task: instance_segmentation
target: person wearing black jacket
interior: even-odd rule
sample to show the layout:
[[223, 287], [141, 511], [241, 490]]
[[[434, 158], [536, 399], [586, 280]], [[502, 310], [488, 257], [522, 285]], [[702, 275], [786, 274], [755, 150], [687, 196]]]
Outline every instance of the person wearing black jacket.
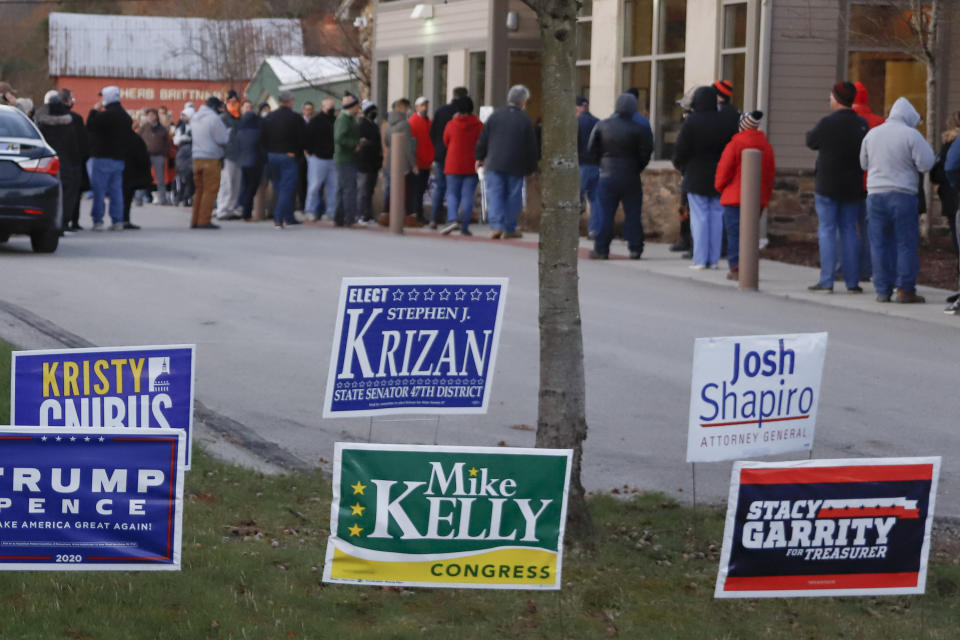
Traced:
[[438, 224], [447, 220], [447, 215], [441, 215], [441, 211], [445, 208], [446, 180], [446, 175], [444, 171], [446, 152], [446, 147], [443, 141], [443, 135], [446, 125], [452, 120], [456, 113], [455, 101], [460, 98], [468, 96], [468, 89], [464, 87], [455, 87], [452, 92], [453, 97], [450, 103], [440, 106], [434, 113], [429, 132], [434, 149], [434, 175], [435, 179], [431, 207], [430, 227], [436, 229]]
[[277, 199], [274, 209], [275, 228], [279, 230], [286, 225], [300, 224], [294, 217], [294, 200], [297, 183], [297, 157], [302, 153], [306, 130], [306, 124], [301, 116], [293, 111], [294, 95], [290, 92], [285, 90], [280, 92], [278, 99], [280, 106], [264, 119], [261, 130], [261, 143], [267, 153], [267, 171], [275, 190]]
[[56, 152], [60, 162], [60, 180], [62, 192], [62, 209], [64, 217], [62, 222], [61, 235], [65, 232], [68, 226], [68, 219], [80, 198], [81, 176], [81, 157], [77, 133], [68, 109], [56, 91], [52, 90], [47, 93], [44, 104], [35, 111], [34, 118], [43, 137]]
[[687, 116], [678, 136], [674, 151], [673, 164], [683, 175], [683, 187], [687, 194], [690, 212], [691, 232], [694, 248], [692, 269], [718, 268], [723, 235], [722, 212], [719, 194], [714, 187], [716, 168], [725, 146], [737, 132], [736, 121], [718, 112], [716, 87], [704, 85], [695, 91], [692, 102], [692, 113]]
[[238, 153], [237, 161], [241, 170], [241, 188], [239, 202], [242, 212], [242, 219], [249, 222], [252, 218], [253, 203], [256, 192], [260, 185], [264, 167], [266, 163], [266, 155], [260, 143], [262, 120], [252, 108], [242, 114], [235, 133]]
[[153, 182], [151, 158], [145, 140], [132, 129], [128, 129], [126, 153], [124, 163], [122, 183], [123, 189], [123, 228], [129, 230], [141, 229], [138, 225], [132, 223], [130, 216], [130, 211], [135, 192], [140, 189], [146, 189], [152, 186]]
[[364, 140], [357, 155], [357, 170], [358, 214], [360, 223], [367, 223], [373, 219], [372, 199], [379, 172], [383, 165], [381, 137], [379, 126], [376, 122], [378, 113], [376, 105], [370, 101], [363, 101], [362, 106], [362, 116], [359, 121], [360, 137]]
[[856, 230], [858, 216], [865, 197], [863, 170], [860, 163], [860, 146], [869, 129], [868, 122], [852, 109], [857, 89], [851, 82], [838, 82], [833, 86], [830, 97], [831, 114], [821, 119], [815, 127], [805, 135], [807, 147], [818, 152], [816, 164], [815, 203], [818, 219], [818, 238], [820, 257], [820, 277], [817, 283], [807, 288], [813, 292], [832, 293], [834, 284], [838, 229], [841, 243], [841, 265], [848, 293], [863, 293], [859, 284], [859, 248]]
[[93, 194], [91, 213], [94, 231], [102, 231], [105, 208], [105, 197], [110, 199], [109, 211], [112, 223], [110, 229], [116, 231], [123, 229], [123, 167], [133, 122], [120, 103], [120, 89], [115, 86], [107, 86], [101, 92], [101, 99], [88, 114], [87, 124], [92, 160], [91, 183]]
[[595, 246], [590, 255], [590, 259], [607, 259], [612, 238], [616, 210], [621, 203], [625, 213], [624, 236], [627, 241], [631, 259], [640, 259], [644, 245], [644, 235], [641, 218], [643, 193], [640, 175], [649, 162], [653, 149], [653, 135], [649, 126], [635, 122], [633, 117], [637, 110], [638, 101], [631, 93], [623, 93], [616, 100], [615, 115], [600, 122], [593, 128], [588, 144], [587, 152], [600, 160], [598, 191], [598, 198], [602, 214], [602, 224], [595, 240]]
[[[308, 219], [319, 219], [325, 214], [332, 218], [335, 213], [337, 182], [336, 166], [333, 159], [334, 147], [334, 138], [333, 129], [336, 118], [335, 99], [327, 97], [321, 103], [320, 112], [313, 116], [306, 127], [305, 145], [307, 168], [307, 191], [304, 210]], [[323, 200], [319, 197], [323, 190]]]
[[77, 168], [79, 179], [78, 191], [71, 210], [64, 207], [64, 231], [73, 232], [83, 230], [79, 223], [81, 196], [84, 190], [90, 190], [90, 183], [86, 168], [86, 164], [90, 156], [89, 140], [83, 117], [71, 110], [75, 102], [72, 92], [68, 88], [64, 88], [59, 91], [61, 100], [68, 110], [77, 139], [78, 147], [78, 163]]
[[507, 105], [495, 110], [485, 123], [475, 150], [476, 165], [484, 167], [484, 179], [492, 238], [520, 238], [522, 234], [516, 231], [517, 220], [522, 209], [522, 192], [524, 177], [536, 171], [539, 159], [537, 139], [533, 123], [524, 110], [530, 94], [524, 85], [515, 85], [508, 90]]

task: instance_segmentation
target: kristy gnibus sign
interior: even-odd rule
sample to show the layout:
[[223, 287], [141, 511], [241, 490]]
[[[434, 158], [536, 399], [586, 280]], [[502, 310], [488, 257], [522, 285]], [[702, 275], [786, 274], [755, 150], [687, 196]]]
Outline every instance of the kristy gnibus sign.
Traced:
[[924, 593], [940, 457], [912, 458], [817, 460], [775, 463], [743, 462], [734, 463], [719, 571], [715, 595], [722, 598], [749, 597], [873, 595], [915, 594]]
[[180, 570], [182, 504], [185, 434], [181, 429], [135, 430], [131, 429], [23, 428], [4, 427], [0, 432], [0, 570]]
[[183, 429], [186, 434], [186, 468], [190, 469], [193, 417], [195, 365], [195, 345], [172, 345], [23, 351], [12, 353], [11, 424], [18, 426], [84, 427], [107, 428], [141, 427]]
[[417, 278], [345, 278], [342, 282], [324, 405], [324, 417], [411, 413], [426, 414], [472, 414], [487, 413], [507, 287], [506, 278]]
[[827, 333], [781, 335], [701, 338], [695, 341], [688, 433], [687, 462], [726, 460], [812, 449], [827, 340]]
[[563, 541], [572, 451], [566, 450], [361, 444], [335, 444], [331, 525], [323, 577], [326, 582], [375, 585], [543, 590], [560, 589]]

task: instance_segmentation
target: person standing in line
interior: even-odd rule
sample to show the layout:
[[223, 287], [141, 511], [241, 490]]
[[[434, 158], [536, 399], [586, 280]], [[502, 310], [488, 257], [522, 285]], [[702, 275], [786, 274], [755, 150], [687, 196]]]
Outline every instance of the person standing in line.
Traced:
[[64, 218], [63, 222], [64, 230], [68, 232], [76, 232], [82, 230], [79, 221], [81, 197], [83, 191], [90, 189], [89, 177], [87, 172], [86, 165], [90, 157], [90, 150], [88, 134], [82, 116], [73, 111], [75, 100], [71, 91], [64, 87], [60, 92], [61, 101], [66, 107], [76, 136], [78, 149], [77, 162], [75, 169], [78, 181], [77, 193], [69, 209], [64, 205]]
[[592, 115], [589, 110], [589, 103], [585, 97], [576, 97], [576, 111], [578, 127], [579, 194], [581, 206], [586, 202], [589, 206], [588, 229], [588, 238], [594, 240], [601, 230], [603, 223], [603, 216], [597, 195], [597, 189], [600, 169], [597, 158], [589, 153], [588, 148], [589, 139], [594, 127], [599, 123], [599, 119]]
[[181, 205], [192, 206], [194, 194], [192, 151], [192, 130], [190, 124], [190, 119], [196, 113], [191, 103], [187, 103], [182, 113], [174, 134], [173, 142], [177, 149], [175, 160], [175, 164], [177, 175], [176, 204]]
[[[401, 98], [394, 102], [393, 109], [388, 116], [383, 132], [386, 152], [384, 169], [385, 183], [384, 203], [383, 210], [389, 212], [390, 206], [390, 189], [392, 153], [401, 153], [405, 179], [405, 215], [411, 214], [414, 209], [413, 201], [416, 189], [415, 176], [418, 170], [415, 153], [415, 142], [411, 135], [407, 114], [411, 106], [409, 100], [405, 98]], [[393, 138], [394, 134], [402, 134], [403, 145], [402, 149], [393, 149]]]
[[[857, 228], [860, 277], [861, 281], [869, 281], [872, 271], [869, 236], [867, 218], [866, 201], [865, 196], [861, 201], [861, 206], [858, 213]], [[874, 113], [869, 105], [869, 94], [865, 85], [858, 80], [854, 85], [856, 89], [856, 96], [852, 108], [859, 115], [867, 122], [869, 130], [885, 122], [883, 117]], [[864, 174], [864, 192], [866, 188], [867, 176]], [[841, 272], [841, 266], [838, 259], [837, 272]]]
[[[265, 163], [260, 185], [255, 194], [253, 204], [253, 221], [270, 220], [273, 216], [272, 212], [276, 201], [276, 194], [268, 175], [267, 167]], [[261, 103], [257, 109], [260, 118], [261, 130], [261, 148], [263, 147], [262, 138], [262, 126], [264, 120], [272, 110], [268, 103]]]
[[[336, 108], [335, 101], [331, 96], [322, 100], [320, 113], [313, 116], [306, 126], [305, 148], [307, 167], [307, 191], [305, 207], [305, 215], [308, 220], [319, 220], [324, 213], [333, 219], [336, 208], [337, 172], [333, 158], [334, 154], [334, 125], [336, 118]], [[321, 191], [326, 203], [325, 207], [321, 198]]]
[[464, 87], [457, 87], [452, 90], [453, 97], [450, 103], [441, 106], [435, 110], [429, 133], [434, 150], [435, 181], [431, 207], [430, 228], [435, 230], [441, 221], [450, 218], [449, 214], [443, 219], [441, 215], [446, 198], [446, 181], [445, 164], [446, 148], [443, 141], [444, 132], [447, 125], [456, 114], [456, 99], [468, 96], [468, 90]]
[[359, 223], [364, 224], [370, 223], [374, 216], [372, 199], [376, 184], [378, 175], [383, 165], [382, 145], [379, 125], [375, 122], [378, 115], [376, 104], [367, 100], [361, 103], [362, 116], [359, 122], [359, 131], [361, 138], [369, 141], [362, 145], [357, 157], [358, 178], [357, 182]]
[[759, 128], [763, 115], [760, 110], [742, 114], [739, 126], [740, 132], [734, 135], [723, 151], [716, 171], [715, 188], [721, 195], [724, 228], [727, 242], [727, 256], [729, 267], [727, 280], [737, 280], [739, 272], [739, 244], [742, 155], [745, 149], [759, 149], [762, 154], [761, 167], [761, 210], [767, 207], [772, 194], [776, 170], [775, 165], [774, 152], [765, 135]]
[[100, 93], [101, 101], [96, 104], [88, 116], [87, 125], [91, 150], [91, 184], [93, 192], [93, 201], [91, 211], [94, 231], [102, 231], [104, 226], [105, 198], [110, 200], [109, 211], [112, 222], [109, 230], [118, 231], [123, 229], [123, 199], [122, 176], [129, 132], [133, 126], [133, 121], [121, 105], [119, 88], [115, 86], [107, 86]]
[[267, 154], [267, 171], [276, 192], [276, 204], [273, 209], [275, 229], [283, 230], [286, 225], [300, 224], [294, 217], [294, 206], [297, 183], [297, 158], [301, 153], [306, 134], [306, 125], [301, 115], [293, 111], [294, 94], [285, 90], [278, 95], [279, 107], [265, 118], [261, 127], [261, 136], [262, 144]]
[[230, 135], [230, 139], [227, 144], [224, 153], [220, 184], [216, 205], [216, 217], [220, 220], [235, 220], [240, 218], [236, 211], [240, 188], [241, 171], [238, 162], [239, 150], [234, 137], [240, 116], [240, 101], [236, 91], [230, 90], [220, 117]]
[[831, 114], [823, 118], [806, 136], [807, 147], [818, 152], [816, 167], [815, 203], [818, 219], [818, 237], [820, 256], [820, 277], [818, 282], [807, 289], [812, 292], [832, 293], [834, 284], [838, 230], [840, 239], [840, 254], [843, 275], [848, 293], [863, 293], [859, 284], [860, 272], [856, 225], [864, 193], [863, 173], [858, 157], [862, 142], [869, 128], [866, 121], [851, 108], [857, 92], [854, 84], [847, 82], [838, 82], [833, 86], [830, 96]]
[[716, 168], [724, 148], [737, 131], [736, 125], [731, 127], [729, 116], [718, 111], [716, 89], [712, 86], [702, 86], [695, 91], [692, 102], [693, 112], [686, 117], [676, 142], [673, 160], [674, 166], [683, 173], [683, 187], [687, 194], [690, 211], [691, 229], [693, 240], [693, 269], [718, 268], [723, 238], [723, 216], [719, 194], [715, 188]]
[[251, 104], [242, 114], [236, 133], [239, 150], [238, 162], [241, 169], [241, 193], [239, 202], [242, 212], [242, 217], [245, 222], [251, 222], [255, 194], [260, 185], [263, 172], [266, 161], [266, 155], [260, 142], [261, 134], [261, 119]]
[[[305, 153], [298, 158], [298, 170], [297, 193], [295, 206], [295, 210], [306, 212], [306, 203], [308, 198], [309, 180], [309, 167]], [[302, 105], [300, 113], [304, 120], [305, 124], [309, 124], [315, 116], [315, 106], [312, 102], [308, 101]], [[305, 216], [308, 220], [312, 218]]]
[[355, 96], [348, 94], [342, 99], [341, 112], [334, 123], [334, 158], [337, 174], [337, 191], [335, 221], [335, 227], [351, 227], [357, 220], [357, 154], [364, 144], [370, 142], [361, 137], [357, 114], [360, 109], [360, 102]]
[[477, 170], [474, 158], [475, 150], [483, 125], [473, 113], [474, 107], [472, 99], [465, 95], [454, 100], [456, 114], [444, 128], [443, 141], [445, 152], [444, 170], [447, 183], [447, 223], [440, 233], [447, 235], [459, 226], [461, 235], [471, 236], [469, 225], [472, 219], [473, 209], [478, 179]]
[[[945, 155], [943, 163], [943, 172], [954, 192], [960, 192], [960, 144], [951, 144]], [[948, 306], [944, 309], [944, 313], [952, 315], [960, 315], [960, 269], [958, 269], [958, 282], [957, 291], [947, 297]], [[955, 231], [955, 244], [960, 244], [960, 209], [956, 209], [955, 214], [954, 233]], [[956, 117], [957, 130], [960, 130], [960, 112], [954, 112], [948, 123], [948, 127], [953, 124]]]
[[523, 206], [522, 193], [524, 178], [536, 171], [539, 159], [537, 139], [533, 123], [524, 110], [530, 96], [529, 89], [522, 85], [515, 85], [508, 90], [507, 105], [495, 110], [484, 125], [475, 150], [476, 169], [483, 165], [485, 172], [485, 182], [491, 233], [491, 238], [519, 238], [523, 235], [516, 230], [518, 218]]
[[[170, 138], [168, 130], [159, 120], [159, 112], [155, 109], [148, 109], [146, 113], [147, 121], [145, 125], [141, 126], [139, 134], [146, 146], [156, 183], [156, 192], [155, 203], [162, 205], [168, 205], [166, 188], [165, 171], [170, 148]], [[149, 189], [151, 185], [147, 184], [137, 188]]]
[[595, 240], [594, 249], [590, 254], [591, 259], [605, 260], [609, 258], [609, 248], [613, 237], [614, 219], [618, 206], [622, 204], [625, 216], [623, 233], [627, 241], [631, 259], [640, 259], [644, 248], [644, 235], [641, 218], [643, 193], [640, 175], [647, 165], [653, 151], [653, 135], [650, 127], [635, 121], [634, 116], [638, 105], [636, 97], [629, 93], [623, 93], [617, 99], [615, 106], [616, 115], [599, 122], [593, 129], [589, 138], [587, 152], [600, 161], [597, 199], [602, 215], [600, 227]]
[[60, 161], [61, 204], [64, 217], [60, 234], [64, 235], [68, 226], [68, 218], [74, 209], [75, 203], [80, 198], [81, 176], [82, 167], [79, 142], [74, 122], [67, 107], [56, 90], [50, 90], [44, 97], [44, 104], [37, 108], [34, 114], [34, 119], [43, 137], [55, 151]]
[[946, 160], [960, 131], [960, 111], [954, 111], [947, 119], [944, 130], [941, 136], [942, 143], [934, 168], [931, 172], [931, 181], [937, 185], [937, 191], [941, 204], [941, 214], [947, 218], [954, 252], [958, 257], [958, 270], [960, 270], [960, 242], [957, 231], [957, 214], [960, 207], [960, 195], [951, 183], [950, 179], [946, 172]]
[[411, 134], [416, 142], [415, 152], [418, 169], [413, 213], [415, 213], [418, 221], [422, 224], [427, 224], [424, 210], [423, 199], [428, 189], [430, 174], [434, 159], [434, 150], [430, 135], [431, 120], [428, 116], [429, 102], [425, 96], [419, 96], [414, 103], [414, 112], [409, 119]]
[[900, 97], [895, 102], [885, 123], [869, 131], [863, 139], [859, 154], [860, 165], [867, 173], [867, 193], [868, 231], [870, 235], [874, 285], [878, 302], [890, 302], [896, 287], [896, 303], [922, 303], [926, 300], [916, 293], [916, 282], [919, 270], [918, 255], [919, 231], [918, 207], [919, 175], [930, 170], [935, 164], [935, 153], [917, 128], [922, 118], [907, 98]]
[[[739, 128], [741, 113], [733, 103], [733, 87], [732, 83], [726, 80], [718, 80], [712, 84], [717, 93], [717, 108], [725, 117], [728, 126], [735, 126]], [[729, 124], [732, 121], [733, 125]]]
[[139, 230], [140, 226], [133, 223], [130, 216], [130, 210], [136, 191], [142, 189], [149, 189], [153, 181], [150, 170], [155, 167], [150, 156], [147, 143], [142, 136], [131, 128], [128, 133], [128, 141], [123, 173], [123, 225], [125, 230]]
[[192, 208], [191, 229], [216, 229], [220, 228], [211, 219], [220, 187], [222, 161], [226, 146], [230, 139], [230, 132], [218, 114], [223, 102], [215, 96], [211, 96], [192, 118], [190, 122], [192, 133], [192, 160], [195, 191]]

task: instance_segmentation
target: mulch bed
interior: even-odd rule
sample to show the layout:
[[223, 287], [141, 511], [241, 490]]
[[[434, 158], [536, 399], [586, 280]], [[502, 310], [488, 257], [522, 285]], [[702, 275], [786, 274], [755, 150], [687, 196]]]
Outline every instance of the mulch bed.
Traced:
[[[919, 284], [956, 291], [958, 280], [957, 255], [949, 248], [921, 246], [919, 250]], [[784, 243], [772, 243], [760, 252], [760, 257], [792, 264], [814, 267], [819, 267], [819, 250], [816, 242], [786, 242]]]

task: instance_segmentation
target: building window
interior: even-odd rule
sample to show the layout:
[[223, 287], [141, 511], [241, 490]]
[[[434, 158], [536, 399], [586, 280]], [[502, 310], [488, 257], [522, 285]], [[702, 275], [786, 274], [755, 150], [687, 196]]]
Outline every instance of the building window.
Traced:
[[624, 0], [623, 64], [622, 75], [622, 89], [635, 88], [639, 90], [639, 110], [650, 119], [655, 141], [654, 159], [666, 159], [671, 158], [677, 134], [682, 123], [682, 114], [676, 103], [684, 94], [685, 46], [687, 0]]
[[407, 96], [409, 100], [414, 101], [419, 97], [423, 95], [424, 83], [424, 59], [421, 57], [412, 57], [408, 59], [408, 79]]
[[448, 59], [447, 55], [434, 56], [433, 95], [432, 103], [434, 111], [442, 105], [446, 104], [448, 99]]
[[722, 27], [720, 57], [721, 77], [731, 82], [733, 86], [733, 95], [732, 102], [735, 107], [746, 110], [744, 102], [746, 83], [747, 31], [748, 3], [744, 1], [728, 1], [723, 3], [721, 18]]
[[[927, 67], [911, 54], [918, 42], [917, 25], [924, 20], [930, 9], [923, 6], [919, 14], [904, 7], [892, 6], [877, 6], [866, 3], [851, 3], [849, 7], [848, 23], [848, 76], [851, 81], [861, 81], [868, 89], [870, 109], [880, 115], [886, 115], [898, 97], [906, 97], [921, 115], [926, 113], [927, 103], [926, 85]], [[928, 123], [922, 122], [918, 128], [925, 134]]]
[[590, 71], [590, 65], [592, 41], [592, 0], [584, 0], [581, 4], [578, 15], [576, 29], [577, 40], [576, 83], [575, 91], [577, 96], [586, 97], [589, 101]]
[[385, 60], [377, 61], [377, 74], [376, 78], [377, 84], [377, 90], [376, 99], [381, 114], [386, 114], [389, 110], [388, 106], [389, 61]]
[[476, 107], [487, 104], [486, 95], [486, 53], [483, 51], [470, 52], [469, 94], [473, 97]]

